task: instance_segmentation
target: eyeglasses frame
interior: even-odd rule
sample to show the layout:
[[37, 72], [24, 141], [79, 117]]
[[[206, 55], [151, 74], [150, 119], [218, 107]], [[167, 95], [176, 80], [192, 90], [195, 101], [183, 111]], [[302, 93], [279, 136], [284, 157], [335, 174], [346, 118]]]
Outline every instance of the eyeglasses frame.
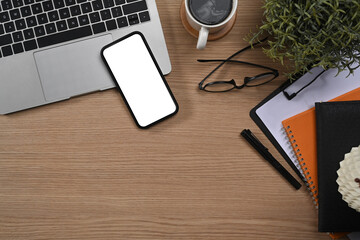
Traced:
[[[252, 45], [253, 46], [250, 45], [236, 52], [226, 59], [213, 59], [209, 60], [199, 59], [196, 61], [201, 62], [221, 62], [218, 66], [211, 71], [199, 84], [199, 89], [202, 90], [209, 92], [226, 92], [230, 91], [234, 89], [241, 89], [245, 87], [254, 87], [262, 85], [267, 83], [279, 76], [278, 70], [269, 67], [254, 63], [236, 60], [232, 60], [232, 58], [245, 51], [252, 47], [261, 43], [267, 39], [267, 37], [258, 42]], [[216, 81], [210, 82], [203, 86], [204, 82], [217, 70], [227, 62], [244, 64], [253, 66], [267, 69], [271, 71], [271, 72], [262, 73], [252, 77], [244, 77], [244, 82], [241, 86], [236, 85], [235, 79], [231, 79], [230, 81]], [[229, 89], [221, 91], [212, 91], [206, 90], [206, 87], [216, 84], [229, 84], [233, 85], [233, 87]], [[268, 74], [272, 74], [273, 78], [265, 82], [259, 84], [253, 85], [248, 85], [251, 81], [259, 78], [263, 76], [270, 75]]]

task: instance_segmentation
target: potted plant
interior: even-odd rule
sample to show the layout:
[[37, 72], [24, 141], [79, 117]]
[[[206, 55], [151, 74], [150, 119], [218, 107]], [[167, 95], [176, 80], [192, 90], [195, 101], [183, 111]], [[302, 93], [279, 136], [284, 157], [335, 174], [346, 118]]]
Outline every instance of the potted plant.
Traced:
[[271, 58], [280, 61], [284, 65], [284, 60], [288, 60], [292, 63], [288, 75], [292, 77], [299, 73], [302, 74], [308, 71], [313, 67], [320, 66], [325, 69], [330, 68], [337, 68], [339, 72], [347, 69], [352, 73], [359, 66], [360, 58], [360, 0], [304, 0], [300, 1], [286, 0], [265, 0], [263, 8], [265, 8], [263, 24], [256, 33], [251, 36], [250, 41], [252, 43], [258, 40], [260, 36], [267, 35], [271, 35], [271, 40], [268, 41], [269, 46], [264, 48], [265, 53]]

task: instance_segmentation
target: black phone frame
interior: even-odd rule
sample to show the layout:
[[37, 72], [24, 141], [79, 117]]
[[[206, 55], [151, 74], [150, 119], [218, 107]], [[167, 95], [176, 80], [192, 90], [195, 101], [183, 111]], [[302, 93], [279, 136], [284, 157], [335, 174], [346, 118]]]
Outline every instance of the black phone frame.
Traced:
[[[179, 106], [166, 80], [157, 62], [155, 57], [152, 52], [150, 47], [147, 42], [145, 37], [142, 33], [138, 31], [134, 31], [125, 36], [106, 45], [101, 49], [101, 55], [102, 59], [110, 74], [126, 105], [131, 114], [131, 115], [137, 126], [141, 129], [147, 129], [152, 126], [170, 117], [175, 115], [179, 110]], [[106, 59], [104, 55], [104, 50], [130, 37], [134, 35], [136, 35], [134, 34], [140, 35], [158, 71], [171, 97], [174, 103], [176, 108], [174, 112], [166, 116], [155, 121], [150, 124], [145, 126], [141, 126], [135, 116], [117, 81], [109, 65], [106, 60]]]

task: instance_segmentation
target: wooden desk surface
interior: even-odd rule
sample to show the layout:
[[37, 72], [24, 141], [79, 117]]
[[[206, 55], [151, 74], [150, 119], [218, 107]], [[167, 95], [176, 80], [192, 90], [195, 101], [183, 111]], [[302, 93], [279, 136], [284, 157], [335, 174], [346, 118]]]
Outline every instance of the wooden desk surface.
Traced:
[[[315, 239], [329, 239], [326, 234], [317, 232], [317, 214], [306, 187], [296, 191], [238, 135], [245, 128], [250, 128], [281, 162], [286, 163], [249, 117], [249, 111], [283, 82], [286, 77], [281, 77], [266, 86], [244, 89], [223, 94], [212, 94], [199, 91], [196, 85], [215, 65], [207, 63], [196, 63], [197, 58], [226, 57], [248, 44], [242, 39], [262, 21], [261, 0], [248, 1], [240, 0], [236, 24], [231, 33], [221, 40], [210, 42], [204, 51], [195, 50], [196, 40], [184, 30], [179, 17], [180, 0], [158, 0], [158, 7], [173, 68], [167, 80], [180, 106], [180, 111], [176, 116], [148, 130], [139, 130], [131, 119], [119, 94], [114, 90], [91, 94], [59, 103], [0, 117], [0, 239], [230, 239]], [[284, 70], [279, 64], [271, 61], [258, 49], [244, 54], [240, 58]], [[244, 75], [251, 74], [256, 70], [237, 66], [229, 66], [220, 71], [221, 78], [233, 77], [240, 81]]]

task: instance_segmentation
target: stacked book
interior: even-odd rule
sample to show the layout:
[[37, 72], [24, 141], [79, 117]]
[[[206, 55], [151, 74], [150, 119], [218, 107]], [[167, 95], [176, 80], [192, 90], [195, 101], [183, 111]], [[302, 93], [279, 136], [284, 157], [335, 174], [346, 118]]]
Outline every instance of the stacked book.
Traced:
[[[318, 209], [319, 231], [324, 232], [347, 232], [360, 231], [360, 213], [353, 209], [342, 199], [342, 195], [338, 190], [339, 186], [336, 181], [338, 177], [337, 172], [340, 167], [340, 163], [344, 158], [345, 154], [350, 152], [352, 148], [360, 146], [360, 88], [357, 88], [328, 102], [316, 103], [315, 107], [284, 120], [282, 123], [297, 159], [298, 163], [302, 170], [315, 205]], [[342, 233], [331, 235], [335, 238]]]
[[[304, 179], [311, 194], [315, 205], [318, 209], [318, 229], [322, 232], [339, 233], [329, 235], [335, 238], [345, 234], [340, 232], [352, 232], [347, 235], [351, 240], [360, 240], [360, 213], [353, 209], [353, 204], [348, 205], [342, 198], [343, 194], [339, 192], [339, 184], [337, 180], [340, 163], [349, 152], [360, 145], [360, 68], [356, 69], [352, 75], [345, 71], [338, 73], [336, 69], [330, 69], [324, 72], [322, 68], [314, 68], [293, 82], [287, 81], [251, 110], [250, 116], [284, 158], [298, 175]], [[360, 189], [353, 178], [351, 183], [357, 197], [355, 202], [360, 201]], [[295, 98], [289, 100], [286, 93], [298, 93]], [[351, 175], [356, 181], [359, 177]], [[351, 169], [344, 172], [352, 172]], [[317, 78], [319, 72], [321, 76]], [[299, 89], [304, 90], [299, 93]], [[317, 80], [313, 81], [315, 76]]]

